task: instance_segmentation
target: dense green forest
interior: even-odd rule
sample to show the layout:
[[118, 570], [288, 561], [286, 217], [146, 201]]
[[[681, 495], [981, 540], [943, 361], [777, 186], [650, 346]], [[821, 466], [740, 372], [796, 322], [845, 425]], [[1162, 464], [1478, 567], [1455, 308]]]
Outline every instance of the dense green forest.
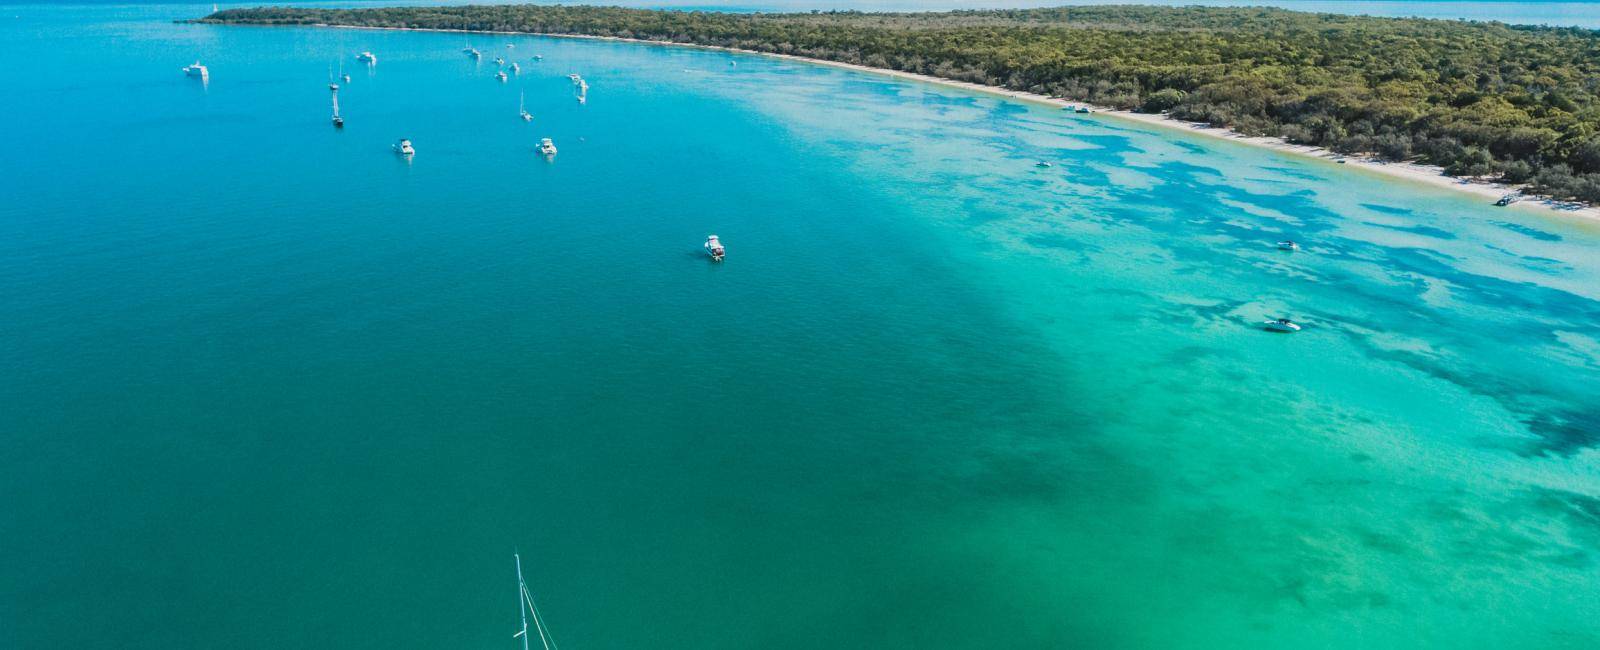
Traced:
[[1538, 192], [1600, 204], [1600, 31], [1436, 20], [1359, 17], [1256, 8], [1110, 6], [933, 13], [827, 13], [744, 14], [569, 6], [507, 5], [362, 9], [257, 8], [225, 10], [203, 22], [431, 28], [613, 36], [784, 53], [1002, 86], [1107, 106], [1153, 112], [1341, 151], [1442, 165], [1452, 174], [1531, 184]]

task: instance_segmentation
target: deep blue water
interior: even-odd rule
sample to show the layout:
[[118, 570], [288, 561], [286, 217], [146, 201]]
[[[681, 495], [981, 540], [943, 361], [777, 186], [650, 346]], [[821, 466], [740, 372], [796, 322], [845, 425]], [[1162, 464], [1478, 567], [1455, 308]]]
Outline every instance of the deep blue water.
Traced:
[[[566, 648], [1136, 648], [1589, 648], [1600, 644], [1600, 398], [1600, 226], [1254, 148], [956, 90], [768, 58], [635, 44], [497, 36], [471, 44], [523, 64], [508, 83], [461, 55], [463, 35], [172, 24], [205, 9], [168, 6], [14, 7], [0, 28], [2, 62], [0, 114], [0, 550], [0, 648], [519, 647], [511, 553], [519, 548], [545, 615]], [[341, 64], [346, 129], [329, 127], [326, 81]], [[727, 263], [709, 264], [698, 247], [714, 231], [729, 243]], [[1258, 323], [1283, 314], [1307, 324], [1294, 336], [1264, 333]], [[573, 101], [569, 71], [593, 83], [587, 105]], [[204, 85], [177, 70], [198, 58], [212, 70]], [[553, 162], [533, 155], [540, 136], [560, 145]], [[416, 141], [412, 161], [389, 152], [398, 136]], [[1286, 236], [1305, 243], [1296, 254], [1272, 246]], [[536, 119], [516, 118], [519, 92]]]

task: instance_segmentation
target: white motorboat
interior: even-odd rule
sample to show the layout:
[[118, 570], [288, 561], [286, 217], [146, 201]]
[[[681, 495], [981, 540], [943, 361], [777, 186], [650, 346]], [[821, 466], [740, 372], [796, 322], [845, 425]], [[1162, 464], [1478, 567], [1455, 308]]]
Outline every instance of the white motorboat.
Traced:
[[376, 58], [374, 54], [369, 51], [364, 51], [356, 56], [358, 61], [361, 61], [371, 65], [376, 63]]
[[197, 61], [191, 65], [181, 69], [187, 76], [204, 79], [208, 79], [208, 68]]
[[511, 74], [520, 74], [520, 65], [515, 62], [511, 62], [508, 67]]
[[508, 78], [507, 74], [503, 71], [498, 71], [495, 76], [498, 80], [502, 82], [507, 82]]
[[1301, 331], [1302, 327], [1298, 324], [1287, 318], [1277, 318], [1279, 319], [1268, 320], [1263, 322], [1263, 327], [1270, 331], [1286, 333], [1292, 333]]
[[546, 137], [541, 139], [538, 149], [539, 153], [547, 157], [553, 157], [557, 154], [557, 150], [551, 138]]
[[393, 146], [394, 151], [398, 154], [405, 156], [409, 156], [414, 155], [415, 151], [411, 142], [409, 139], [401, 138]]
[[477, 59], [481, 58], [481, 53], [477, 50], [469, 45], [461, 50], [461, 51], [471, 58]]
[[1296, 242], [1292, 240], [1283, 240], [1276, 243], [1277, 249], [1289, 251], [1297, 251], [1301, 249], [1301, 246]]
[[704, 244], [704, 248], [713, 261], [720, 262], [725, 258], [725, 248], [717, 235], [710, 235]]

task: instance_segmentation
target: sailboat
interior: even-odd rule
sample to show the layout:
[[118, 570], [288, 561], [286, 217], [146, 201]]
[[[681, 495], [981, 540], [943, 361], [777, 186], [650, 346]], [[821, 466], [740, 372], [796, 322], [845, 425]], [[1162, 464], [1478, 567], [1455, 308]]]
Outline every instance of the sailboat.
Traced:
[[533, 120], [533, 115], [525, 110], [525, 93], [521, 93], [519, 96], [519, 115], [524, 122]]
[[521, 620], [521, 630], [512, 636], [522, 638], [524, 650], [530, 650], [528, 635], [528, 622], [530, 614], [544, 650], [556, 650], [557, 646], [554, 640], [547, 631], [522, 574], [520, 563], [520, 554], [513, 554], [516, 561], [517, 577], [519, 588], [519, 613]]
[[339, 85], [336, 83], [330, 83], [329, 86], [332, 97], [332, 123], [335, 128], [342, 128], [345, 122], [340, 114], [338, 99]]

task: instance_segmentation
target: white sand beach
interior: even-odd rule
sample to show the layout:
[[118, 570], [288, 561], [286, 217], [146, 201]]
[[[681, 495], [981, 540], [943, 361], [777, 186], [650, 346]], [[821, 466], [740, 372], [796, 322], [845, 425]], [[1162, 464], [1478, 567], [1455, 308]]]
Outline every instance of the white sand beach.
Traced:
[[[1490, 202], [1519, 191], [1519, 187], [1483, 180], [1447, 176], [1440, 167], [1413, 163], [1383, 161], [1373, 157], [1352, 156], [1313, 146], [1293, 144], [1278, 138], [1246, 135], [1224, 128], [1178, 120], [1163, 114], [1140, 113], [1095, 106], [1081, 102], [1010, 89], [907, 72], [786, 54], [678, 42], [615, 37], [548, 33], [316, 25], [352, 29], [481, 33], [613, 41], [663, 46], [688, 47], [770, 57], [839, 68], [1003, 96], [1018, 100], [1060, 107], [1085, 106], [1098, 115], [1266, 148], [1295, 155], [1317, 158], [1386, 177], [1469, 193]], [[1511, 205], [1511, 209], [1536, 211], [1560, 217], [1600, 220], [1600, 207], [1527, 195]]]

